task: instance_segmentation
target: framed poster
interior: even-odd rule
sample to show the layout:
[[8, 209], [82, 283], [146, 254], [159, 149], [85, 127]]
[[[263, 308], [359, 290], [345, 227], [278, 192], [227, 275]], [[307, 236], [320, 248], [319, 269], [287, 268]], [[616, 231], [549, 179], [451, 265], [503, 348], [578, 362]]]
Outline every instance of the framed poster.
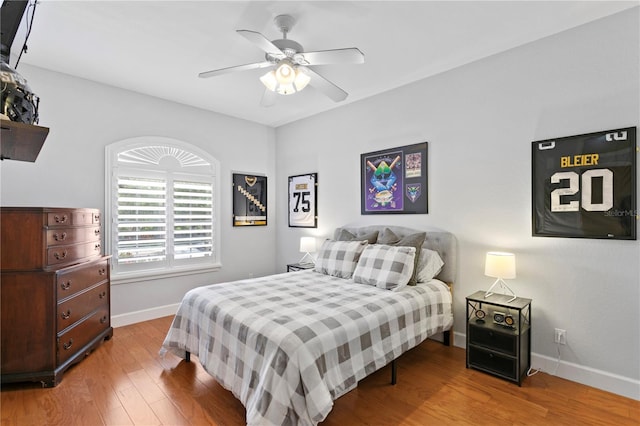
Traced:
[[361, 154], [361, 214], [388, 214], [392, 213], [409, 214], [428, 213], [427, 168], [427, 142], [426, 142], [391, 149]]
[[267, 225], [267, 176], [239, 174], [233, 173], [233, 226], [263, 226]]
[[317, 228], [317, 213], [317, 173], [311, 173], [302, 175], [290, 176], [288, 179], [288, 207], [289, 227], [296, 227]]
[[632, 127], [532, 142], [532, 236], [594, 238], [635, 240], [637, 216], [636, 195], [636, 128]]

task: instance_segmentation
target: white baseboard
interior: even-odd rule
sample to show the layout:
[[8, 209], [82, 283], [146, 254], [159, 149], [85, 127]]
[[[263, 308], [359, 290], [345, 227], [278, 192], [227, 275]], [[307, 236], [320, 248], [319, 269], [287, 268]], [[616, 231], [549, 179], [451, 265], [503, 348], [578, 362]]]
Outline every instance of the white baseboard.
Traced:
[[112, 327], [119, 327], [163, 317], [173, 315], [178, 311], [179, 303], [167, 305], [133, 312], [111, 316], [111, 323]]
[[[539, 354], [532, 353], [531, 358], [531, 362], [533, 369], [568, 380], [579, 383], [636, 400], [640, 400], [640, 381], [589, 367], [561, 360], [559, 361], [555, 358]], [[466, 348], [466, 335], [462, 333], [454, 332], [454, 346], [462, 348]]]

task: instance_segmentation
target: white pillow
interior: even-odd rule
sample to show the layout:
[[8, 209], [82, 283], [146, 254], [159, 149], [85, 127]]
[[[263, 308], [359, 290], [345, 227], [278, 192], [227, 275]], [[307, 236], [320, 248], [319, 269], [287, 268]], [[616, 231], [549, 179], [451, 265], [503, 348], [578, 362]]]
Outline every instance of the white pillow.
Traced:
[[368, 242], [364, 241], [338, 241], [326, 240], [321, 247], [315, 265], [314, 270], [324, 274], [348, 279], [351, 278], [355, 269], [361, 254]]
[[416, 249], [414, 247], [400, 246], [392, 246], [377, 244], [373, 245], [368, 245], [363, 251], [353, 275], [353, 282], [375, 286], [379, 288], [391, 290], [399, 290], [407, 285], [413, 273], [415, 253]]
[[423, 247], [419, 257], [417, 277], [417, 282], [428, 282], [438, 275], [441, 271], [444, 264], [439, 254], [435, 251], [427, 249]]

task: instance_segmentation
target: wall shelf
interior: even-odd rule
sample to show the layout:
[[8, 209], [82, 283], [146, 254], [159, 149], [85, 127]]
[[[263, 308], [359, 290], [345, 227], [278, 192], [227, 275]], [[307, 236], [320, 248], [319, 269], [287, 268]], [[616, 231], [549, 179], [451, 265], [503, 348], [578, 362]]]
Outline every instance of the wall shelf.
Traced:
[[35, 162], [49, 132], [49, 128], [1, 119], [0, 155], [0, 160], [15, 160], [20, 161]]

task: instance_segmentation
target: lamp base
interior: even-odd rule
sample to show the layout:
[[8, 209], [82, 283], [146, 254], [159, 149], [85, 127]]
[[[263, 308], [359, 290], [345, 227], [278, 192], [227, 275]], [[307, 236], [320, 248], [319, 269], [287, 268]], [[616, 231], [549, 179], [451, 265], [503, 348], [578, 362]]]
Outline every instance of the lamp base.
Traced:
[[[301, 264], [315, 264], [315, 260], [314, 259], [309, 252], [306, 252], [305, 254], [298, 263]], [[309, 260], [305, 260], [308, 256]]]
[[517, 298], [514, 292], [510, 289], [506, 283], [502, 278], [498, 278], [486, 292], [484, 297], [486, 298], [489, 297], [494, 294], [493, 291], [494, 287], [499, 284], [502, 289], [508, 291], [512, 297], [512, 298], [507, 301], [507, 303], [511, 302]]

